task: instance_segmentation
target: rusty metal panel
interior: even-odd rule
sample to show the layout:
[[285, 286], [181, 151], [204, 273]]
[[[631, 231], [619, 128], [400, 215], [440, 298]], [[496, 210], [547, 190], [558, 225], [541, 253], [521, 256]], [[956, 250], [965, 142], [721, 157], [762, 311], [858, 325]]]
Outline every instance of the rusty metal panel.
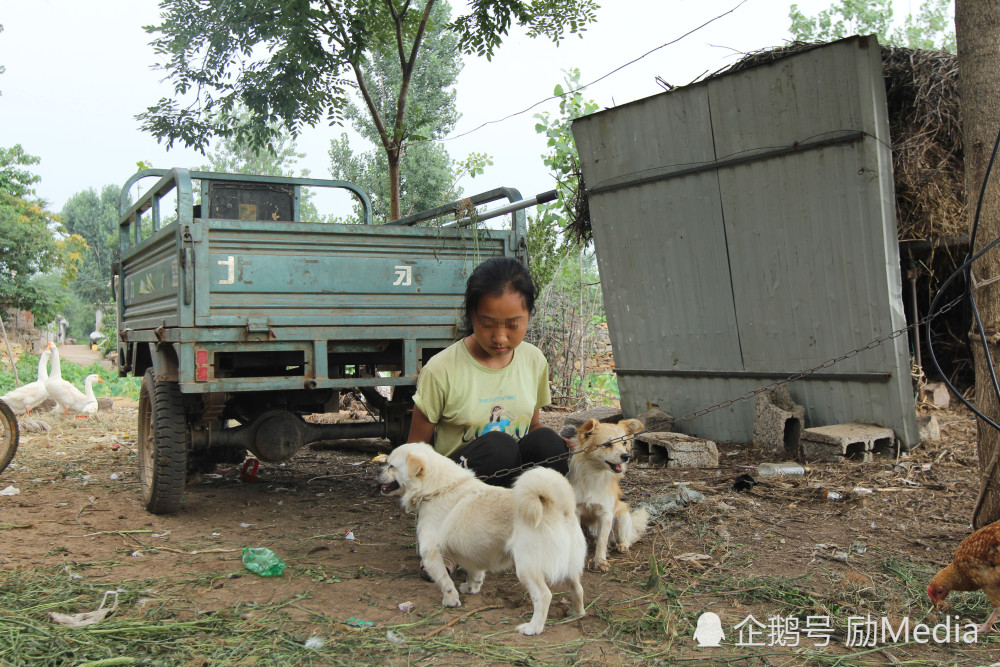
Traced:
[[140, 248], [140, 253], [127, 256], [122, 261], [122, 281], [120, 303], [122, 310], [122, 320], [130, 329], [156, 328], [162, 326], [177, 326], [181, 324], [180, 291], [177, 230], [175, 226], [159, 231], [144, 241]]
[[[633, 417], [655, 404], [679, 418], [723, 402], [856, 349], [905, 326], [896, 238], [889, 135], [879, 47], [873, 38], [851, 38], [749, 70], [728, 75], [579, 119], [573, 127], [588, 188], [596, 247], [624, 410]], [[790, 384], [793, 397], [806, 407], [807, 426], [869, 419], [892, 427], [905, 444], [918, 442], [906, 337], [901, 336], [824, 369], [825, 375]], [[752, 437], [753, 400], [744, 400], [678, 424], [680, 430], [720, 440], [749, 441]]]
[[271, 223], [204, 219], [195, 224], [195, 266], [200, 267], [196, 303], [196, 327], [245, 326], [252, 318], [265, 318], [274, 326], [314, 326], [325, 325], [380, 326], [454, 325], [468, 274], [484, 258], [506, 254], [512, 232], [392, 226], [341, 225], [320, 223], [287, 223], [276, 227]]

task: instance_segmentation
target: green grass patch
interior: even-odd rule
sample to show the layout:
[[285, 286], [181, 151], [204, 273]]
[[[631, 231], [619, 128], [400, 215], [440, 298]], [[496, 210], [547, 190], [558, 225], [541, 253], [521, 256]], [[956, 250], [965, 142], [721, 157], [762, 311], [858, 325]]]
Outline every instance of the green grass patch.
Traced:
[[[62, 566], [4, 571], [4, 585], [0, 592], [0, 666], [119, 665], [361, 665], [384, 664], [507, 664], [530, 665], [573, 664], [585, 639], [562, 644], [526, 644], [517, 640], [512, 622], [491, 633], [468, 633], [457, 627], [454, 632], [432, 634], [447, 622], [443, 608], [412, 622], [359, 627], [350, 624], [347, 615], [334, 617], [308, 607], [308, 592], [262, 604], [239, 602], [229, 607], [205, 611], [204, 602], [192, 601], [191, 588], [204, 588], [208, 580], [196, 577], [180, 577], [93, 583]], [[107, 590], [118, 590], [118, 611], [94, 625], [77, 628], [64, 627], [53, 622], [48, 613], [73, 614], [96, 610]]]

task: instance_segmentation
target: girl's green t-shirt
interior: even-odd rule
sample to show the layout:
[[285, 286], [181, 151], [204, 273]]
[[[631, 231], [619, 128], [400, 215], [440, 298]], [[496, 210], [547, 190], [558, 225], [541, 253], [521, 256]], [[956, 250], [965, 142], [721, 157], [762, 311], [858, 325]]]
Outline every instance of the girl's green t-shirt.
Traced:
[[459, 340], [430, 359], [419, 374], [414, 402], [431, 423], [436, 425], [433, 445], [439, 453], [450, 457], [482, 434], [496, 430], [504, 431], [518, 440], [526, 434], [535, 410], [549, 404], [551, 399], [548, 381], [548, 364], [540, 349], [524, 341], [515, 348], [510, 364], [500, 370], [487, 368], [474, 359], [463, 341]]

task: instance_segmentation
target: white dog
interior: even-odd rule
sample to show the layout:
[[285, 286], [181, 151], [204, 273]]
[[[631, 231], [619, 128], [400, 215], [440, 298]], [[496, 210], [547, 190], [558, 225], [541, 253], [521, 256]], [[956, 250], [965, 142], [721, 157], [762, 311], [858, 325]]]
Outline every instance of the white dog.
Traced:
[[524, 472], [510, 489], [489, 485], [476, 478], [473, 471], [462, 467], [424, 443], [410, 443], [398, 447], [388, 456], [387, 465], [379, 470], [378, 479], [383, 495], [400, 495], [403, 508], [417, 515], [417, 536], [420, 554], [425, 568], [443, 593], [443, 606], [456, 607], [461, 605], [458, 592], [443, 561], [446, 556], [468, 572], [467, 581], [459, 587], [462, 593], [474, 594], [480, 591], [486, 572], [508, 570], [513, 566], [519, 580], [527, 590], [533, 603], [533, 613], [530, 621], [518, 626], [516, 630], [525, 635], [537, 635], [543, 631], [552, 595], [547, 585], [569, 583], [573, 616], [585, 615], [581, 579], [586, 557], [586, 543], [576, 514], [573, 490], [566, 478], [551, 469], [537, 467]]
[[568, 478], [575, 492], [578, 512], [582, 523], [595, 536], [594, 568], [607, 573], [610, 567], [607, 561], [608, 544], [613, 538], [618, 551], [624, 552], [645, 533], [649, 520], [648, 512], [641, 508], [633, 511], [621, 498], [622, 492], [618, 482], [632, 456], [632, 435], [643, 429], [643, 423], [634, 419], [621, 420], [618, 424], [605, 424], [592, 418], [578, 428], [574, 454], [570, 459]]

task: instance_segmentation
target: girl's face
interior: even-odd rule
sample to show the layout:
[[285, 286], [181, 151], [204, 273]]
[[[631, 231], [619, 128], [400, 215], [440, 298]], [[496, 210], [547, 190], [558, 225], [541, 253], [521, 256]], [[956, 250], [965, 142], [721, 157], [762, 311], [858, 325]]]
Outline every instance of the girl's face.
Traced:
[[473, 321], [473, 343], [470, 347], [470, 351], [477, 360], [489, 367], [499, 368], [508, 365], [513, 355], [513, 350], [523, 341], [529, 322], [530, 314], [526, 307], [523, 295], [513, 290], [506, 290], [501, 296], [485, 295], [480, 299]]

